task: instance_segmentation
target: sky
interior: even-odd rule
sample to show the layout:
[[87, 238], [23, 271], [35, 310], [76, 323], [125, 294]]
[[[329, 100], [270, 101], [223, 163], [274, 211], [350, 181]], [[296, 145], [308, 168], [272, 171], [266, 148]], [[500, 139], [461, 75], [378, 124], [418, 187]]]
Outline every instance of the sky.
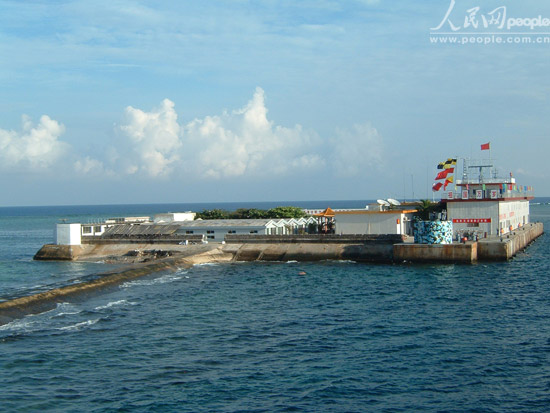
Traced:
[[[431, 190], [438, 164], [450, 157], [477, 159], [491, 157], [502, 175], [513, 174], [519, 184], [533, 186], [537, 196], [550, 196], [550, 133], [549, 120], [550, 70], [550, 3], [530, 0], [430, 0], [419, 2], [401, 0], [207, 1], [18, 1], [0, 0], [0, 206], [204, 202], [329, 200], [393, 198], [402, 199], [440, 197]], [[490, 142], [491, 150], [481, 152], [480, 145]]]

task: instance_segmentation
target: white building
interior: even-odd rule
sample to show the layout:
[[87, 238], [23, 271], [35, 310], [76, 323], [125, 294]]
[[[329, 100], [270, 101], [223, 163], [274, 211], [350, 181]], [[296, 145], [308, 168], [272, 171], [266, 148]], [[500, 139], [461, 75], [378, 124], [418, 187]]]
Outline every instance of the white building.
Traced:
[[151, 222], [150, 217], [118, 217], [116, 218], [109, 218], [104, 221], [100, 222], [93, 222], [89, 223], [81, 224], [81, 234], [83, 237], [96, 236], [100, 236], [104, 234], [107, 229], [111, 227], [116, 225], [131, 224], [139, 224]]
[[81, 245], [81, 224], [77, 223], [60, 223], [56, 225], [54, 237], [57, 245]]
[[225, 219], [188, 221], [182, 222], [177, 234], [196, 235], [205, 235], [207, 240], [220, 242], [223, 241], [226, 234], [248, 235], [252, 234], [265, 235], [285, 235], [302, 233], [307, 229], [308, 225], [316, 223], [315, 218], [302, 218], [298, 219]]
[[335, 230], [335, 234], [387, 234], [412, 235], [412, 229], [411, 222], [416, 210], [409, 210], [393, 209], [383, 210], [361, 209], [353, 210], [334, 210]]
[[174, 223], [188, 221], [192, 221], [196, 218], [196, 213], [189, 211], [185, 212], [169, 213], [163, 213], [155, 214], [152, 221], [156, 224], [161, 223]]
[[[529, 223], [529, 201], [534, 198], [532, 188], [525, 186], [518, 185], [510, 173], [510, 178], [484, 177], [483, 168], [494, 168], [490, 162], [480, 163], [467, 165], [465, 160], [463, 179], [457, 181], [456, 189], [445, 193], [442, 200], [447, 206], [447, 219], [453, 222], [453, 236], [466, 232], [476, 233], [481, 237], [502, 235]], [[479, 177], [473, 178], [468, 173], [468, 169], [479, 169]]]

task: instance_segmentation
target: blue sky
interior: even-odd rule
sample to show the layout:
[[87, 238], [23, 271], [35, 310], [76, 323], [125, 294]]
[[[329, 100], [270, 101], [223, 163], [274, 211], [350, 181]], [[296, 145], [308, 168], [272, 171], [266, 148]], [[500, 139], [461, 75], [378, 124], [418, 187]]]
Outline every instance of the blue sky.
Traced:
[[[276, 201], [429, 197], [437, 163], [450, 157], [480, 157], [480, 144], [491, 141], [491, 154], [504, 175], [511, 171], [521, 184], [534, 186], [538, 196], [550, 196], [549, 135], [549, 71], [550, 42], [539, 44], [534, 41], [550, 36], [550, 27], [483, 27], [483, 19], [506, 9], [501, 21], [550, 16], [550, 4], [534, 1], [433, 0], [424, 2], [377, 0], [321, 1], [0, 1], [0, 183], [3, 188], [0, 205], [32, 205], [231, 201]], [[433, 43], [443, 30], [450, 31], [452, 23], [460, 40], [471, 37], [485, 41], [495, 33], [513, 43], [465, 44]], [[476, 29], [463, 23], [472, 14]], [[533, 43], [514, 43], [528, 36]]]

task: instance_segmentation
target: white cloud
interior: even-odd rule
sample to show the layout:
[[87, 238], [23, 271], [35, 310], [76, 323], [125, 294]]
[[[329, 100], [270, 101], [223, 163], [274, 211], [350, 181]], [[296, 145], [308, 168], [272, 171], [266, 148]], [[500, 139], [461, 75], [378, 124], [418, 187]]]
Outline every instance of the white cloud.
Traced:
[[83, 159], [74, 162], [74, 168], [76, 172], [85, 175], [100, 175], [106, 172], [104, 169], [103, 163], [100, 161], [87, 156]]
[[127, 123], [120, 128], [130, 140], [133, 146], [132, 150], [137, 156], [136, 163], [126, 168], [126, 170], [135, 172], [142, 170], [152, 177], [167, 175], [171, 172], [173, 163], [179, 160], [177, 152], [181, 145], [180, 136], [180, 126], [177, 122], [177, 115], [174, 108], [174, 103], [168, 99], [164, 99], [159, 108], [150, 112], [145, 112], [130, 106], [126, 108]]
[[196, 119], [185, 126], [185, 143], [196, 150], [196, 164], [201, 174], [206, 177], [217, 178], [232, 177], [249, 175], [263, 177], [271, 175], [279, 175], [301, 171], [305, 168], [318, 168], [324, 165], [322, 157], [317, 154], [319, 139], [315, 133], [304, 131], [300, 125], [296, 125], [292, 128], [274, 125], [267, 117], [264, 91], [258, 86], [252, 98], [244, 108], [229, 113], [225, 112], [220, 116], [208, 116], [203, 119]]
[[384, 151], [382, 138], [376, 129], [368, 122], [363, 124], [354, 124], [352, 130], [337, 129], [336, 137], [332, 142], [334, 148], [333, 155], [333, 160], [335, 169], [340, 175], [351, 176], [363, 174], [374, 168], [381, 168], [383, 161], [383, 155]]
[[18, 166], [36, 170], [50, 168], [68, 149], [68, 144], [59, 140], [59, 137], [64, 133], [65, 129], [63, 125], [46, 115], [41, 116], [39, 124], [34, 125], [28, 116], [23, 115], [22, 120], [22, 131], [19, 133], [15, 131], [11, 131], [0, 129], [0, 156], [2, 167], [9, 167]]
[[[132, 146], [128, 148], [111, 149], [108, 162], [118, 165], [116, 169], [125, 175], [144, 173], [151, 177], [182, 176], [204, 179], [256, 178], [260, 179], [275, 178], [293, 174], [313, 174], [324, 168], [344, 176], [363, 176], [368, 169], [381, 168], [384, 156], [382, 137], [370, 123], [359, 123], [348, 129], [337, 129], [335, 139], [323, 140], [313, 131], [307, 131], [299, 124], [289, 127], [278, 125], [268, 118], [264, 91], [258, 86], [249, 102], [242, 108], [194, 120], [185, 124], [178, 124], [173, 102], [168, 99], [163, 100], [159, 108], [148, 112], [131, 107], [126, 108], [126, 122], [120, 129]], [[100, 171], [103, 165], [88, 158], [74, 165], [82, 172]]]

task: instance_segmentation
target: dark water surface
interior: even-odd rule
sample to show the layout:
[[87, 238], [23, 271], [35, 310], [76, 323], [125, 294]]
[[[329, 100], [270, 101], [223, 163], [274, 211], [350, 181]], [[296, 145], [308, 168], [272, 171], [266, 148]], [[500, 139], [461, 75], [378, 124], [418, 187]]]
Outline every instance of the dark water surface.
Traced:
[[[110, 292], [81, 302], [60, 304], [56, 310], [18, 320], [0, 328], [0, 411], [309, 411], [447, 411], [542, 412], [550, 409], [550, 295], [548, 255], [550, 248], [546, 234], [508, 263], [465, 265], [371, 265], [348, 262], [298, 263], [242, 263], [197, 266], [176, 273], [159, 274], [125, 284]], [[32, 262], [32, 255], [43, 243], [51, 241], [53, 224], [63, 215], [71, 212], [78, 221], [88, 212], [68, 209], [17, 215], [0, 212], [0, 299], [40, 290], [108, 268], [102, 263], [54, 263]], [[532, 205], [532, 219], [550, 224], [550, 205]]]

